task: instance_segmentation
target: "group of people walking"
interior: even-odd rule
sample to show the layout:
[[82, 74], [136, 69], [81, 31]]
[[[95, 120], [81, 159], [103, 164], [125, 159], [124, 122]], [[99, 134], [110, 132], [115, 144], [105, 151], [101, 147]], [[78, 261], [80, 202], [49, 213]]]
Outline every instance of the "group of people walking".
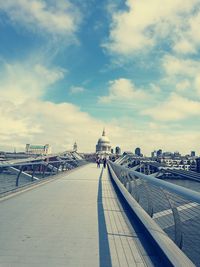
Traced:
[[103, 167], [106, 168], [107, 163], [107, 159], [105, 158], [102, 159], [99, 157], [98, 156], [96, 160], [97, 166], [99, 169], [102, 162], [103, 163]]

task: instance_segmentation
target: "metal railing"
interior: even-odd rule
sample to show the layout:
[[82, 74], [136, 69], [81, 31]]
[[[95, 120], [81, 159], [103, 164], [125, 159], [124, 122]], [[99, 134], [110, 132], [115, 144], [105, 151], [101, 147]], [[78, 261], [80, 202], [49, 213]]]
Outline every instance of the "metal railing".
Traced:
[[33, 161], [25, 161], [24, 159], [20, 161], [14, 161], [16, 162], [10, 161], [2, 162], [0, 165], [0, 195], [11, 192], [19, 187], [23, 187], [27, 185], [28, 186], [34, 183], [39, 182], [54, 175], [56, 175], [65, 171], [71, 170], [82, 165], [86, 164], [86, 162], [83, 158], [82, 160], [73, 158], [70, 154], [70, 157], [64, 157], [64, 159], [59, 157], [55, 160], [47, 160], [49, 161], [34, 159], [30, 159]]
[[116, 176], [118, 184], [122, 186], [123, 190], [125, 189], [129, 198], [131, 197], [135, 201], [142, 207], [151, 218], [170, 238], [191, 260], [196, 266], [200, 266], [200, 193], [191, 190], [156, 178], [150, 175], [146, 175], [132, 170], [115, 163], [109, 162], [109, 167], [114, 176]]

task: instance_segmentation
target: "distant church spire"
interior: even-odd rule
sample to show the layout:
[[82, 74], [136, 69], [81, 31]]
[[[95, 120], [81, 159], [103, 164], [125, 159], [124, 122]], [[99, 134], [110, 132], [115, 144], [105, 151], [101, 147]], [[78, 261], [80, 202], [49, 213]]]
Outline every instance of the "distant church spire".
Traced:
[[105, 136], [105, 128], [103, 128], [103, 131], [102, 136]]
[[78, 148], [76, 141], [73, 146], [73, 150], [76, 152]]

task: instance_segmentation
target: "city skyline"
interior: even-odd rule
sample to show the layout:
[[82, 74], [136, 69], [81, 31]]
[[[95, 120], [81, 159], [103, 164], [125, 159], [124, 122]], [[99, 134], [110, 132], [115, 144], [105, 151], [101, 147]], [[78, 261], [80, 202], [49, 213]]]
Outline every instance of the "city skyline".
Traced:
[[23, 150], [26, 143], [41, 144], [51, 143], [54, 152], [63, 151], [72, 146], [76, 139], [80, 151], [91, 152], [95, 150], [95, 146], [104, 126], [113, 147], [120, 146], [122, 151], [133, 150], [139, 146], [144, 154], [150, 154], [153, 150], [161, 148], [165, 151], [179, 151], [184, 154], [189, 154], [193, 149], [199, 155], [200, 71], [199, 54], [200, 42], [200, 36], [198, 26], [200, 22], [200, 3], [196, 0], [179, 0], [169, 1], [162, 6], [158, 0], [148, 1], [119, 0], [85, 1], [78, 0], [72, 1], [60, 0], [58, 4], [50, 0], [28, 0], [18, 1], [8, 0], [0, 5], [0, 62], [0, 124], [0, 150]]

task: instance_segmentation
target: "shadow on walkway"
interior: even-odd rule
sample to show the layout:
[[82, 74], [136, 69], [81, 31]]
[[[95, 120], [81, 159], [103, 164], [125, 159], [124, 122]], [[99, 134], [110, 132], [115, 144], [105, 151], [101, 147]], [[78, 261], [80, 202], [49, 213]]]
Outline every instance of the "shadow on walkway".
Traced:
[[97, 200], [98, 218], [98, 223], [99, 241], [99, 262], [100, 262], [99, 266], [102, 267], [112, 267], [110, 252], [106, 224], [104, 213], [102, 198], [102, 177], [104, 169], [102, 167], [102, 170], [99, 178], [98, 193]]

